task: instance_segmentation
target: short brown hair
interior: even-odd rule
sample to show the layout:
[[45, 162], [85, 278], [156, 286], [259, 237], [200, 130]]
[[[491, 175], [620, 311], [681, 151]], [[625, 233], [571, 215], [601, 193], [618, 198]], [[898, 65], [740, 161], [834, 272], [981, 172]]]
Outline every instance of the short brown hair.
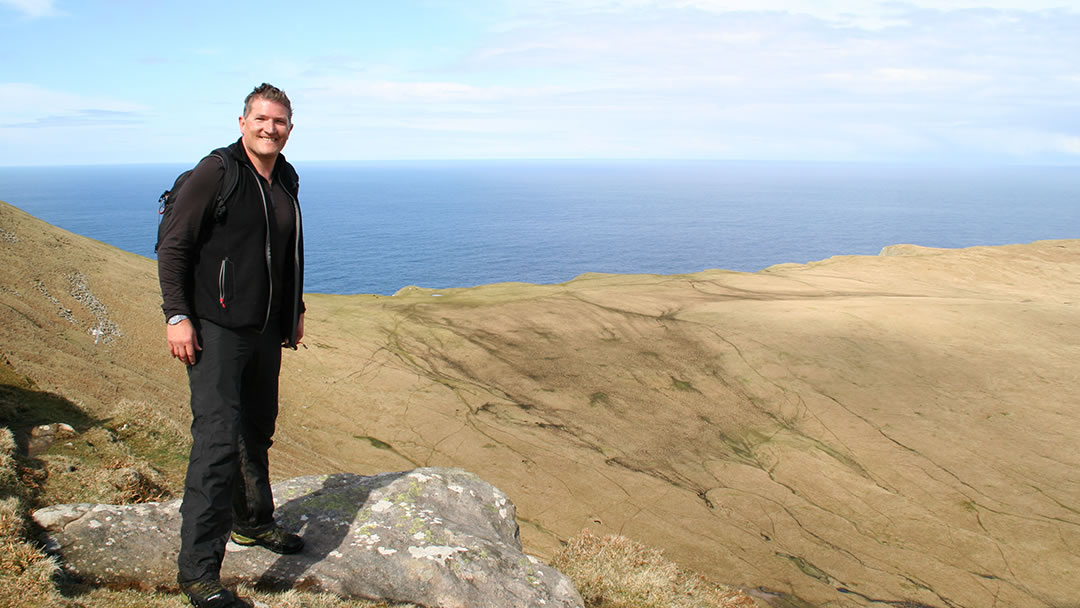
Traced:
[[291, 124], [292, 112], [291, 103], [284, 91], [274, 86], [267, 83], [262, 83], [251, 92], [245, 99], [243, 116], [247, 116], [251, 110], [251, 105], [256, 98], [260, 98], [281, 104], [286, 108], [288, 117]]

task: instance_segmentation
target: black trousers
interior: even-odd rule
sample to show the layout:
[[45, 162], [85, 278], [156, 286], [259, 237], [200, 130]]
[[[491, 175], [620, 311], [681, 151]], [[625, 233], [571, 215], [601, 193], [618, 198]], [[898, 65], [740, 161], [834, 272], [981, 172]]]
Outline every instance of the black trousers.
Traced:
[[[202, 320], [196, 325], [201, 349], [195, 364], [188, 367], [193, 419], [191, 430], [193, 440], [181, 508], [181, 546], [178, 558], [179, 581], [189, 581], [218, 577], [229, 533], [233, 530], [255, 534], [272, 526], [274, 508], [268, 472], [268, 450], [271, 445], [278, 409], [278, 378], [281, 360], [281, 338], [276, 331], [238, 330], [226, 328]], [[268, 328], [277, 328], [277, 323], [269, 323]]]

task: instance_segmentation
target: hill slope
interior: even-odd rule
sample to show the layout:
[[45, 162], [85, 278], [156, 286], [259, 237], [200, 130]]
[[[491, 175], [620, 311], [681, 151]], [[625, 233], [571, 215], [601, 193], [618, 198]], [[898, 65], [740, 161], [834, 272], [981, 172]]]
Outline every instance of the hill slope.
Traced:
[[[1075, 415], [1076, 361], [1080, 360], [1080, 240], [961, 250], [892, 246], [881, 256], [846, 256], [805, 265], [783, 265], [752, 274], [716, 271], [680, 276], [587, 275], [562, 285], [505, 284], [453, 290], [407, 289], [392, 297], [307, 295], [307, 349], [285, 353], [279, 430], [271, 458], [276, 476], [340, 471], [367, 473], [426, 465], [457, 465], [474, 471], [509, 493], [518, 507], [526, 550], [544, 556], [582, 528], [618, 533], [666, 550], [667, 555], [722, 582], [760, 588], [777, 605], [858, 606], [877, 601], [943, 606], [1055, 606], [1080, 604], [1073, 580], [1080, 569], [1080, 422]], [[19, 373], [102, 416], [114, 399], [138, 399], [185, 419], [187, 396], [183, 369], [166, 355], [154, 262], [51, 227], [5, 204], [0, 208], [0, 355]]]

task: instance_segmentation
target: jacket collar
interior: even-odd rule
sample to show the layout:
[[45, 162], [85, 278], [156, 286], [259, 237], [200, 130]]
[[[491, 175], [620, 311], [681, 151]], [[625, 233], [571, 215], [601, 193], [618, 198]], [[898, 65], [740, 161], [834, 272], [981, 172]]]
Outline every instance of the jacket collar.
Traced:
[[[298, 179], [295, 172], [286, 160], [284, 154], [279, 154], [272, 172], [273, 181], [276, 183], [280, 182], [286, 185], [286, 189], [295, 197], [298, 189]], [[251, 162], [242, 143], [242, 138], [238, 138], [235, 142], [227, 147], [232, 156], [241, 164], [255, 171], [254, 165]]]
[[[254, 169], [254, 165], [251, 162], [242, 143], [242, 138], [238, 138], [234, 143], [227, 147], [237, 161], [244, 165]], [[274, 168], [272, 174], [276, 180], [281, 173], [281, 168], [287, 164], [284, 154], [279, 154], [275, 162]]]

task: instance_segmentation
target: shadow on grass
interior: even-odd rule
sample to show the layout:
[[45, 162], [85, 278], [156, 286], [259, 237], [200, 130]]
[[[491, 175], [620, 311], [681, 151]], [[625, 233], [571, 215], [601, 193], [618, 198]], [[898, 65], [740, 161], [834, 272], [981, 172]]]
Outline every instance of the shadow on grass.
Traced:
[[[39, 505], [47, 477], [45, 462], [38, 458], [56, 439], [57, 423], [64, 423], [71, 426], [77, 434], [101, 423], [72, 402], [56, 394], [34, 389], [29, 381], [13, 382], [9, 375], [4, 375], [0, 380], [0, 427], [6, 427], [11, 431], [15, 444], [15, 454], [16, 471], [21, 487], [20, 494], [27, 502], [28, 509]], [[32, 432], [41, 425], [52, 425], [47, 431], [39, 433]]]
[[92, 417], [74, 403], [56, 394], [37, 390], [30, 386], [25, 387], [5, 382], [0, 382], [0, 426], [7, 426], [14, 435], [20, 454], [26, 456], [35, 456], [40, 450], [39, 446], [31, 445], [31, 430], [39, 426], [56, 423], [65, 423], [73, 427], [76, 433], [81, 433], [94, 426], [102, 424], [105, 420]]

